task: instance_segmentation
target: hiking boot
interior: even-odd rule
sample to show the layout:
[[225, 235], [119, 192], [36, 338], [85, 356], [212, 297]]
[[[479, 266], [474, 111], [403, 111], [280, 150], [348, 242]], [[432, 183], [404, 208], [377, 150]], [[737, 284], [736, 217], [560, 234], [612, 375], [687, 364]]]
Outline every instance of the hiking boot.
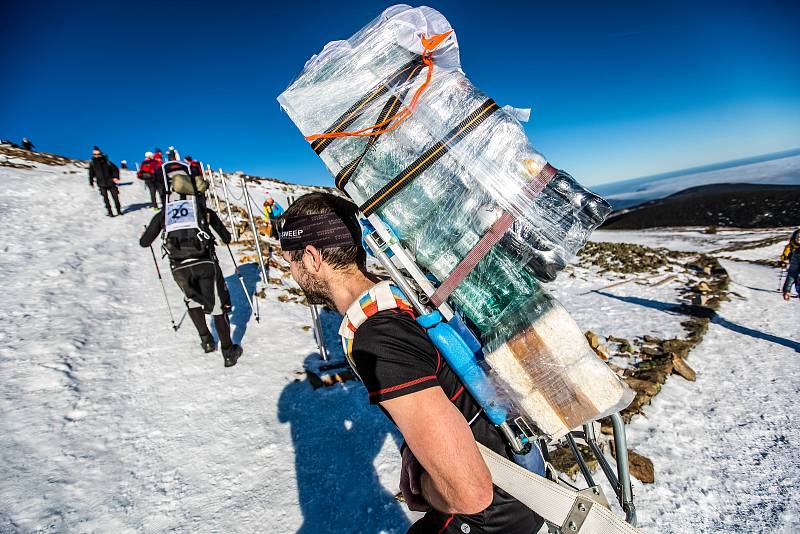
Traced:
[[243, 350], [239, 344], [235, 344], [227, 349], [223, 349], [224, 366], [229, 367], [234, 366], [239, 358], [242, 354]]
[[216, 343], [211, 335], [206, 336], [201, 336], [201, 346], [205, 353], [210, 353], [215, 351], [217, 347], [216, 348]]
[[114, 217], [114, 214], [111, 212], [107, 212], [106, 216], [109, 217]]

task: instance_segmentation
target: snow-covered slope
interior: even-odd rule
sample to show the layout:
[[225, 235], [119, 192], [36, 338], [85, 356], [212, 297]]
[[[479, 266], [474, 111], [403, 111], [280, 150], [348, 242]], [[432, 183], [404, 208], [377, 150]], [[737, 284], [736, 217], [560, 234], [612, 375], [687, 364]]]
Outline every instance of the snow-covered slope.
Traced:
[[[261, 302], [261, 324], [252, 319], [227, 254], [219, 253], [234, 302], [234, 336], [246, 351], [237, 366], [224, 370], [219, 353], [203, 355], [190, 322], [185, 317], [178, 333], [172, 332], [149, 250], [138, 247], [138, 234], [154, 213], [145, 207], [147, 194], [130, 172], [122, 172], [124, 217], [107, 219], [98, 193], [89, 188], [81, 165], [11, 167], [0, 155], [0, 216], [7, 227], [0, 269], [6, 303], [0, 333], [0, 532], [304, 532], [403, 533], [416, 516], [395, 500], [399, 477], [396, 433], [377, 408], [369, 407], [362, 387], [354, 381], [314, 391], [302, 372], [304, 361], [317, 358], [307, 307], [278, 299], [287, 294], [283, 285], [270, 284]], [[795, 301], [783, 304], [771, 291], [777, 280], [774, 270], [748, 265], [728, 264], [740, 297], [723, 304], [719, 319], [690, 359], [699, 376], [697, 384], [672, 377], [644, 418], [635, 419], [628, 442], [656, 463], [656, 484], [634, 487], [644, 532], [757, 532], [765, 525], [792, 532], [800, 528], [797, 505], [776, 497], [797, 484], [798, 423], [790, 400], [799, 392]], [[584, 328], [621, 335], [675, 335], [682, 319], [659, 304], [677, 301], [680, 280], [661, 286], [632, 283], [589, 294], [621, 277], [576, 267], [574, 276], [562, 275], [552, 288]], [[183, 312], [178, 291], [162, 261], [167, 291], [178, 321]], [[243, 266], [248, 291], [253, 291], [258, 275], [255, 263]], [[648, 241], [649, 233], [627, 232], [627, 236]]]

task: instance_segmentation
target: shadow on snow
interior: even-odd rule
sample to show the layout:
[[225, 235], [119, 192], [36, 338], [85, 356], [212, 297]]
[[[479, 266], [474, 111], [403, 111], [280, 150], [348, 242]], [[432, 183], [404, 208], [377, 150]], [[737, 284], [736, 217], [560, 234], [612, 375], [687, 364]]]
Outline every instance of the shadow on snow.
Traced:
[[[399, 501], [381, 485], [374, 461], [389, 436], [399, 448], [402, 437], [377, 407], [369, 407], [366, 392], [358, 382], [314, 390], [307, 380], [297, 380], [284, 387], [278, 402], [279, 421], [290, 424], [295, 453], [295, 465], [299, 499], [304, 521], [298, 532], [305, 534], [329, 532], [346, 533], [404, 533], [410, 525]], [[314, 354], [306, 358], [315, 360], [319, 357]]]
[[[712, 310], [703, 307], [701, 310], [705, 316], [709, 316], [713, 323], [740, 334], [763, 340], [792, 349], [800, 353], [800, 343], [784, 338], [747, 327], [729, 321]], [[696, 315], [686, 312], [697, 307], [671, 303], [667, 303], [638, 297], [630, 297], [615, 295], [611, 293], [598, 291], [597, 293], [604, 296], [625, 302], [642, 306], [668, 313], [672, 313], [680, 315], [694, 316]]]
[[245, 334], [250, 319], [255, 316], [248, 301], [248, 295], [254, 302], [254, 306], [256, 305], [254, 296], [257, 284], [260, 280], [260, 271], [257, 263], [248, 263], [240, 265], [239, 269], [243, 279], [247, 296], [246, 296], [236, 273], [227, 276], [225, 280], [231, 299], [232, 311], [230, 315], [230, 322], [233, 328], [231, 335], [233, 343], [240, 344]]

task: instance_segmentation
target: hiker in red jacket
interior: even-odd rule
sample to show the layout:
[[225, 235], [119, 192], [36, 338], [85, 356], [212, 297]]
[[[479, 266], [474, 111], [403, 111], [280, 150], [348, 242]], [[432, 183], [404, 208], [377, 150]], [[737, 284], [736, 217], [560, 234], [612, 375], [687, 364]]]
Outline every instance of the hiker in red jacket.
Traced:
[[140, 165], [140, 169], [137, 173], [137, 177], [144, 181], [150, 193], [151, 203], [151, 207], [154, 209], [158, 209], [158, 205], [156, 199], [156, 192], [160, 190], [159, 185], [156, 181], [155, 177], [157, 171], [160, 166], [154, 157], [153, 153], [148, 150], [145, 154], [145, 158]]

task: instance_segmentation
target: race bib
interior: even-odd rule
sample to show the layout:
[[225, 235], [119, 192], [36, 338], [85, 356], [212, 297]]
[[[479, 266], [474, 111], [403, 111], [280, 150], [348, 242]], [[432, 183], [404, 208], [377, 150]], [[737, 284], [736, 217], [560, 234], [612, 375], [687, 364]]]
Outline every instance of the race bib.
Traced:
[[195, 228], [199, 228], [196, 213], [194, 200], [180, 200], [168, 202], [165, 209], [166, 215], [165, 229], [167, 233], [176, 230]]

